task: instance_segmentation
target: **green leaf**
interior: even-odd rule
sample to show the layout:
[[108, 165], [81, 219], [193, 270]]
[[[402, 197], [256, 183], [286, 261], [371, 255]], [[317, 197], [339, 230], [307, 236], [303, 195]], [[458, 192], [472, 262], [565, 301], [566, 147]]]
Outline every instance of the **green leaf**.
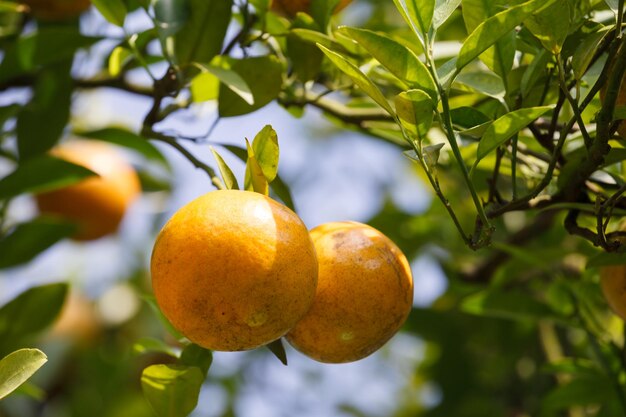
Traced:
[[[512, 30], [502, 36], [495, 44], [480, 55], [480, 59], [494, 72], [506, 81], [513, 64], [516, 46], [515, 45], [515, 32]], [[507, 5], [505, 0], [463, 0], [463, 16], [468, 33], [472, 32], [484, 21], [501, 11], [506, 9]]]
[[118, 26], [123, 27], [125, 19], [127, 12], [126, 4], [121, 0], [91, 0], [92, 3], [105, 18], [107, 20], [111, 23]]
[[190, 90], [191, 90], [192, 100], [196, 103], [198, 103], [217, 99], [219, 95], [220, 80], [213, 74], [207, 71], [208, 72], [201, 72], [192, 78]]
[[238, 190], [239, 186], [235, 176], [230, 168], [216, 150], [211, 146], [210, 149], [213, 155], [216, 160], [223, 182], [227, 189], [233, 189]]
[[420, 141], [424, 139], [429, 131], [432, 124], [433, 118], [434, 105], [429, 95], [423, 91], [419, 90], [410, 90], [396, 95], [395, 103], [397, 114], [403, 124], [412, 131], [416, 133]]
[[373, 82], [355, 65], [349, 61], [345, 57], [318, 44], [318, 46], [331, 61], [342, 71], [346, 74], [371, 98], [392, 116], [394, 115], [394, 111], [383, 94]]
[[19, 346], [24, 342], [53, 323], [60, 312], [65, 300], [68, 289], [67, 283], [54, 283], [31, 288], [22, 293], [5, 305], [0, 308], [0, 355]]
[[50, 150], [59, 140], [69, 120], [73, 82], [70, 73], [72, 62], [68, 61], [43, 70], [38, 76], [31, 101], [18, 115], [17, 120], [18, 151], [21, 159], [31, 158]]
[[287, 366], [288, 362], [287, 355], [285, 350], [281, 338], [274, 341], [266, 345], [266, 346], [283, 365]]
[[479, 93], [501, 100], [503, 99], [506, 93], [505, 86], [501, 77], [491, 72], [485, 71], [479, 72], [466, 72], [459, 75], [455, 80], [455, 82], [462, 84]]
[[271, 125], [266, 125], [258, 132], [253, 141], [252, 146], [256, 158], [261, 168], [266, 179], [270, 183], [276, 178], [278, 170], [279, 156], [279, 148], [277, 134]]
[[224, 38], [231, 19], [232, 7], [232, 0], [187, 0], [190, 8], [189, 16], [185, 24], [175, 35], [175, 49], [179, 64], [184, 65], [192, 62], [209, 63], [214, 56], [218, 55], [221, 51]]
[[344, 27], [339, 30], [354, 40], [365, 49], [382, 65], [390, 71], [395, 76], [409, 85], [410, 88], [423, 90], [428, 93], [435, 104], [438, 100], [438, 94], [436, 85], [430, 73], [426, 67], [413, 52], [403, 45], [388, 37], [369, 30], [348, 27]]
[[129, 130], [119, 127], [111, 127], [92, 131], [79, 131], [74, 133], [78, 135], [89, 139], [93, 139], [107, 142], [127, 148], [140, 154], [148, 160], [158, 163], [165, 167], [170, 168], [167, 160], [158, 148], [153, 145], [145, 138]]
[[[459, 71], [476, 58], [483, 52], [493, 45], [501, 38], [511, 31], [519, 24], [530, 14], [545, 4], [544, 0], [532, 0], [517, 6], [511, 7], [489, 18], [476, 27], [476, 28], [467, 38], [464, 42], [459, 53], [456, 63], [456, 67]], [[551, 3], [557, 0], [547, 0]]]
[[[306, 14], [302, 13], [298, 13], [292, 23], [291, 27], [293, 30], [287, 34], [286, 43], [287, 53], [291, 62], [293, 72], [299, 80], [304, 82], [312, 80], [319, 75], [323, 59], [323, 54], [310, 39], [313, 33], [317, 33], [320, 37], [324, 38], [322, 44], [326, 45], [328, 42], [325, 35], [321, 33], [321, 28], [313, 18]], [[306, 31], [298, 33], [310, 38], [304, 41], [294, 30]], [[346, 49], [340, 46], [341, 51]]]
[[26, 381], [40, 368], [47, 362], [47, 356], [41, 351], [37, 349], [20, 349], [6, 356], [0, 360], [0, 400], [7, 396]]
[[434, 145], [430, 145], [423, 148], [424, 161], [429, 168], [434, 171], [436, 169], [440, 155], [440, 150], [444, 147], [445, 143], [439, 143]]
[[524, 22], [524, 24], [536, 38], [540, 40], [545, 49], [555, 55], [560, 53], [564, 42], [569, 32], [570, 24], [570, 10], [568, 1], [557, 1], [548, 4], [530, 15]]
[[292, 28], [289, 33], [294, 35], [301, 40], [305, 41], [314, 45], [318, 43], [330, 49], [343, 52], [344, 53], [348, 53], [344, 46], [329, 36], [317, 30], [308, 29], [304, 28]]
[[535, 299], [528, 294], [518, 291], [489, 290], [485, 290], [472, 295], [464, 299], [461, 305], [461, 310], [467, 313], [482, 316], [493, 317], [517, 320], [530, 319], [534, 320], [553, 317], [554, 313], [548, 306]]
[[151, 0], [154, 10], [154, 15], [159, 36], [163, 42], [176, 33], [185, 25], [189, 17], [190, 11], [190, 5], [188, 0]]
[[468, 107], [465, 106], [457, 108], [451, 110], [450, 113], [453, 125], [466, 129], [474, 127], [491, 121], [491, 119], [479, 110], [472, 107]]
[[108, 64], [108, 68], [109, 74], [113, 77], [118, 77], [121, 73], [124, 66], [133, 58], [133, 54], [131, 50], [122, 46], [118, 46], [114, 48], [109, 57]]
[[318, 24], [320, 28], [326, 28], [335, 9], [339, 3], [339, 0], [318, 0], [310, 2], [310, 14], [315, 20]]
[[161, 353], [176, 358], [180, 355], [170, 346], [160, 339], [152, 338], [143, 338], [133, 343], [133, 352], [139, 355], [147, 353]]
[[406, 4], [407, 10], [409, 15], [419, 29], [424, 38], [428, 33], [432, 24], [435, 8], [435, 0], [404, 0]]
[[181, 354], [180, 359], [180, 364], [188, 366], [194, 366], [200, 369], [206, 377], [212, 363], [213, 359], [212, 351], [201, 347], [195, 344], [191, 343], [184, 348]]
[[546, 50], [540, 50], [525, 71], [522, 77], [520, 88], [523, 96], [527, 97], [532, 89], [540, 78], [547, 73], [546, 67], [551, 57]]
[[269, 195], [268, 182], [259, 163], [256, 158], [253, 148], [246, 138], [246, 144], [248, 155], [246, 165], [246, 173], [244, 186], [245, 190], [258, 192], [264, 195]]
[[605, 0], [605, 3], [615, 12], [617, 12], [619, 9], [619, 0]]
[[250, 106], [254, 105], [254, 95], [246, 81], [235, 71], [215, 65], [203, 65], [202, 68], [215, 77], [241, 98]]
[[587, 260], [586, 269], [595, 268], [609, 266], [626, 265], [626, 253], [617, 253], [601, 252]]
[[[294, 211], [296, 211], [289, 187], [287, 185], [281, 178], [279, 174], [270, 185], [271, 188], [276, 194], [283, 202], [288, 207]], [[247, 152], [245, 149], [232, 145], [221, 145], [223, 146], [245, 163], [247, 162]]]
[[554, 106], [536, 107], [526, 108], [511, 112], [504, 115], [492, 123], [487, 129], [483, 137], [480, 141], [478, 147], [476, 164], [482, 159], [533, 121], [544, 114], [551, 110]]
[[461, 3], [461, 0], [437, 0], [434, 12], [433, 19], [433, 25], [435, 29], [438, 29], [452, 14], [458, 7]]
[[221, 117], [228, 117], [237, 116], [250, 113], [266, 105], [276, 98], [280, 92], [282, 87], [283, 68], [281, 62], [274, 56], [261, 56], [234, 60], [230, 69], [237, 73], [251, 90], [254, 100], [254, 104], [250, 105], [242, 98], [231, 90], [231, 88], [223, 84], [220, 84], [218, 109]]
[[64, 238], [69, 237], [75, 232], [76, 228], [73, 224], [55, 219], [43, 218], [39, 218], [32, 221], [19, 224], [8, 234], [0, 238], [0, 269], [12, 267], [28, 262], [35, 258], [36, 256]]
[[170, 365], [159, 364], [152, 365], [144, 369], [141, 379], [142, 388], [145, 396], [157, 416], [162, 417], [184, 417], [190, 414], [195, 408], [197, 404], [200, 391], [204, 378], [203, 371], [199, 368], [194, 366]]
[[572, 57], [571, 64], [576, 78], [580, 80], [584, 75], [591, 64], [601, 42], [603, 42], [606, 37], [611, 31], [611, 27], [605, 27], [597, 31], [586, 36], [577, 48]]
[[588, 375], [580, 376], [568, 383], [559, 385], [543, 398], [542, 404], [545, 409], [566, 409], [575, 406], [602, 404], [613, 399], [613, 391], [606, 388], [611, 386], [611, 382], [609, 378], [602, 374], [597, 374], [593, 375]]
[[30, 159], [21, 164], [11, 173], [0, 180], [0, 200], [10, 198], [20, 194], [32, 192], [37, 193], [64, 187], [80, 181], [85, 178], [97, 174], [82, 166], [76, 165], [67, 161], [47, 155], [43, 155]]

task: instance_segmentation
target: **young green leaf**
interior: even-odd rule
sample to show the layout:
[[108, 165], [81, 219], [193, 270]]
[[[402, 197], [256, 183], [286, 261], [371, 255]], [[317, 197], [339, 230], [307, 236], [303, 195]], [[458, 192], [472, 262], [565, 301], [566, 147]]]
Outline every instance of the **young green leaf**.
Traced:
[[314, 30], [303, 28], [292, 28], [289, 33], [294, 35], [301, 40], [313, 44], [313, 45], [318, 43], [330, 49], [344, 53], [349, 53], [342, 44], [336, 41], [336, 40], [325, 34], [316, 30]]
[[214, 76], [233, 92], [243, 99], [250, 106], [254, 105], [254, 96], [249, 85], [246, 82], [237, 72], [220, 66], [212, 65], [202, 65], [201, 68]]
[[107, 20], [111, 23], [118, 26], [123, 27], [125, 19], [127, 12], [126, 3], [122, 0], [91, 0], [92, 3], [104, 17]]
[[526, 108], [511, 112], [504, 115], [493, 122], [486, 131], [479, 143], [477, 151], [477, 159], [475, 165], [482, 159], [533, 121], [544, 114], [551, 110], [554, 106], [543, 106], [539, 107]]
[[396, 96], [395, 101], [396, 109], [398, 116], [405, 126], [416, 133], [419, 140], [423, 140], [426, 136], [432, 124], [433, 118], [434, 105], [429, 95], [420, 90], [409, 90]]
[[74, 224], [56, 219], [48, 218], [38, 218], [29, 222], [19, 224], [8, 234], [0, 238], [0, 269], [12, 267], [20, 265], [30, 261], [38, 255], [59, 241], [70, 236], [75, 232], [76, 228]]
[[211, 146], [210, 149], [216, 161], [225, 186], [228, 189], [233, 189], [238, 190], [239, 186], [235, 176], [230, 168], [216, 150]]
[[434, 102], [438, 102], [438, 94], [436, 85], [430, 73], [426, 67], [413, 52], [403, 45], [384, 35], [369, 30], [347, 27], [343, 27], [339, 30], [354, 40], [365, 49], [382, 65], [398, 78], [408, 84], [410, 88], [423, 90], [428, 93]]
[[[489, 18], [476, 27], [476, 28], [467, 38], [464, 42], [459, 53], [456, 63], [456, 67], [459, 71], [512, 30], [518, 25], [529, 15], [540, 7], [546, 4], [543, 0], [531, 0], [527, 2], [507, 9]], [[558, 0], [547, 0], [551, 3]]]
[[207, 71], [208, 72], [201, 72], [192, 78], [190, 89], [193, 102], [198, 103], [217, 99], [219, 96], [220, 80], [213, 74]]
[[31, 377], [42, 366], [47, 362], [47, 356], [41, 351], [37, 349], [21, 349], [11, 353], [0, 360], [0, 400], [7, 396]]
[[378, 88], [357, 66], [352, 63], [345, 57], [319, 44], [317, 45], [324, 53], [339, 69], [345, 73], [371, 98], [392, 116], [394, 115], [394, 111], [383, 94]]
[[109, 74], [113, 77], [118, 77], [121, 73], [124, 66], [133, 58], [133, 54], [131, 50], [123, 46], [118, 46], [114, 48], [109, 57], [108, 64], [108, 68]]
[[30, 159], [21, 164], [12, 172], [0, 180], [0, 200], [10, 198], [22, 194], [31, 192], [35, 193], [42, 192], [64, 187], [78, 182], [87, 177], [96, 175], [95, 173], [82, 166], [74, 164], [64, 160], [47, 155], [43, 155]]
[[253, 141], [252, 145], [254, 152], [254, 154], [262, 170], [264, 175], [269, 183], [273, 181], [277, 176], [279, 159], [279, 148], [277, 134], [271, 125], [266, 125], [258, 132]]
[[158, 417], [186, 417], [194, 410], [197, 404], [200, 391], [204, 378], [202, 370], [195, 366], [189, 366], [157, 364], [145, 368], [142, 374], [141, 383], [145, 397]]
[[266, 346], [283, 365], [287, 366], [288, 362], [287, 355], [285, 350], [281, 338], [274, 341], [266, 345]]
[[262, 169], [257, 160], [253, 149], [248, 140], [246, 138], [246, 144], [248, 155], [247, 160], [244, 186], [245, 190], [257, 192], [265, 195], [269, 195], [268, 181], [264, 174]]

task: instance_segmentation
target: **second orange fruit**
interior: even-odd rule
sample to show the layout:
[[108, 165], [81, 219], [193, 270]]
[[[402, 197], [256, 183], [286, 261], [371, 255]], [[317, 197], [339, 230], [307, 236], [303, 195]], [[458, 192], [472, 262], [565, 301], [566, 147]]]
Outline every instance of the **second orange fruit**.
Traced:
[[287, 334], [287, 339], [296, 349], [315, 360], [331, 363], [351, 362], [364, 358], [378, 349], [397, 332], [406, 319], [412, 307], [413, 293], [413, 282], [409, 264], [405, 256], [393, 242], [379, 231], [367, 225], [355, 222], [334, 222], [315, 227], [311, 232], [319, 263], [318, 285], [313, 306], [300, 322]]

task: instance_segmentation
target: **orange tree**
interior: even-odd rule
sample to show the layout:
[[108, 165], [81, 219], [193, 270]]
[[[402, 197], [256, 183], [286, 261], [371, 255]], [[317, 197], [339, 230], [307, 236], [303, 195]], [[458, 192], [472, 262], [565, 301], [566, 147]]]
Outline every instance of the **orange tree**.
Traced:
[[[626, 66], [626, 38], [623, 33], [624, 0], [357, 0], [343, 12], [355, 10], [353, 26], [339, 26], [341, 15], [333, 15], [339, 0], [312, 0], [308, 12], [286, 17], [273, 11], [270, 0], [92, 0], [92, 11], [117, 30], [99, 30], [79, 25], [80, 1], [70, 7], [67, 1], [0, 1], [1, 39], [0, 89], [2, 93], [0, 155], [6, 173], [0, 182], [0, 268], [11, 268], [27, 262], [74, 231], [72, 223], [42, 216], [14, 224], [5, 215], [16, 197], [60, 189], [94, 174], [89, 170], [47, 153], [68, 134], [116, 143], [142, 155], [153, 164], [166, 164], [155, 143], [164, 143], [182, 154], [218, 188], [237, 188], [234, 176], [218, 152], [232, 152], [247, 163], [245, 188], [274, 196], [293, 208], [288, 186], [275, 173], [279, 149], [271, 127], [263, 128], [252, 145], [214, 149], [215, 165], [187, 149], [186, 143], [211, 143], [211, 129], [202, 137], [159, 129], [159, 123], [176, 118], [180, 112], [210, 100], [218, 103], [212, 128], [223, 118], [246, 115], [274, 101], [297, 117], [316, 107], [339, 127], [393, 144], [410, 159], [438, 201], [417, 217], [390, 203], [368, 222], [388, 235], [411, 258], [439, 247], [435, 253], [448, 278], [449, 290], [429, 308], [413, 308], [403, 331], [422, 337], [435, 352], [415, 373], [440, 387], [444, 399], [420, 413], [430, 416], [535, 415], [539, 416], [626, 415], [626, 364], [622, 321], [610, 312], [600, 290], [599, 269], [626, 263], [619, 219], [626, 211], [624, 168], [625, 150], [619, 127], [625, 116], [621, 83]], [[45, 354], [33, 347], [34, 336], [51, 324], [63, 305], [67, 286], [58, 284], [30, 289], [0, 309], [0, 398], [7, 395], [45, 363]], [[183, 341], [176, 349], [157, 343], [143, 344], [142, 350], [160, 352], [142, 374], [144, 393], [158, 415], [177, 416], [191, 413], [211, 362], [211, 352]], [[150, 99], [151, 105], [137, 131], [114, 126], [84, 132], [71, 122], [73, 97], [85, 91], [107, 88]], [[77, 71], [86, 50], [106, 53], [90, 64], [91, 71]], [[139, 32], [129, 23], [138, 15], [151, 23]], [[271, 344], [272, 351], [285, 360], [280, 341]], [[153, 185], [146, 173], [143, 177], [145, 190]], [[625, 298], [611, 294], [612, 306]], [[603, 287], [623, 292], [618, 284]], [[38, 397], [33, 387], [21, 390]]]

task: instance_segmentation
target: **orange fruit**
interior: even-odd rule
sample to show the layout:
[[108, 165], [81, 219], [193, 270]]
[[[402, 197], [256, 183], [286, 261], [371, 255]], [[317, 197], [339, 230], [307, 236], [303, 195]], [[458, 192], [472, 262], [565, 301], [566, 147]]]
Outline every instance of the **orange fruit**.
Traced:
[[310, 232], [317, 254], [319, 266], [317, 291], [313, 305], [306, 315], [286, 336], [289, 343], [302, 353], [320, 362], [337, 363], [351, 362], [364, 358], [377, 350], [397, 332], [406, 319], [412, 307], [413, 295], [413, 282], [409, 264], [405, 256], [393, 242], [379, 231], [367, 225], [355, 222], [334, 222], [318, 226]]
[[[316, 0], [273, 0], [271, 6], [272, 10], [286, 15], [291, 17], [295, 16], [299, 12], [310, 13], [311, 1], [318, 1]], [[334, 15], [349, 5], [353, 0], [340, 0], [333, 13]]]
[[317, 280], [317, 262], [313, 245], [305, 225], [293, 211], [264, 195], [247, 191], [226, 190], [207, 193], [189, 203], [176, 212], [159, 233], [154, 246], [151, 262], [152, 283], [156, 300], [163, 313], [176, 329], [194, 343], [209, 349], [223, 351], [236, 351], [252, 349], [264, 345], [281, 337], [307, 312], [313, 301]]
[[626, 265], [606, 266], [600, 270], [601, 284], [601, 288], [605, 298], [611, 309], [621, 318], [626, 321]]
[[36, 201], [41, 213], [60, 216], [76, 223], [79, 231], [72, 238], [82, 241], [93, 240], [115, 232], [120, 224], [127, 209], [138, 196], [141, 190], [139, 179], [134, 169], [115, 148], [102, 142], [81, 140], [75, 140], [59, 146], [51, 151], [53, 155], [92, 170], [100, 176], [90, 177], [70, 186], [36, 195]]
[[91, 6], [90, 0], [22, 0], [24, 4], [28, 5], [33, 15], [39, 19], [44, 20], [55, 21], [64, 20], [77, 17]]

